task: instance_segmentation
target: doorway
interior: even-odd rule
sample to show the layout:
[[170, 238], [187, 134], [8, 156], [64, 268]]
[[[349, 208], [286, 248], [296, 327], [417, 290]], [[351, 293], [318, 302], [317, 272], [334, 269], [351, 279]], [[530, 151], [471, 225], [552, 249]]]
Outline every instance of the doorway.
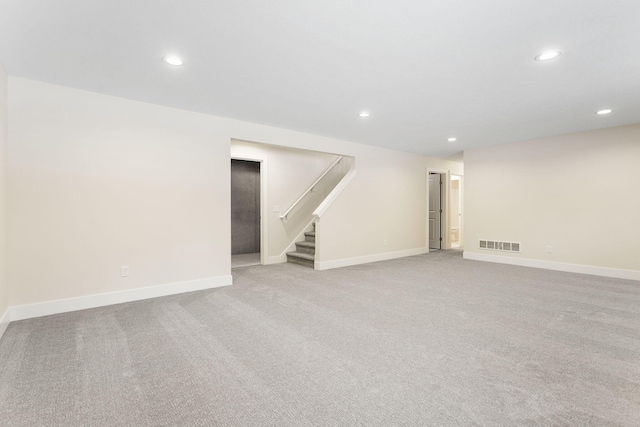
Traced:
[[451, 176], [450, 199], [450, 240], [451, 248], [459, 248], [463, 247], [463, 243], [462, 236], [463, 236], [462, 227], [463, 223], [462, 218], [463, 213], [462, 210], [462, 176], [453, 175]]
[[428, 220], [429, 240], [429, 249], [442, 249], [443, 235], [442, 230], [443, 222], [442, 212], [443, 214], [443, 196], [442, 186], [445, 179], [442, 173], [429, 172], [429, 188], [428, 192], [429, 196], [429, 216]]
[[231, 159], [231, 268], [252, 265], [257, 265], [261, 263], [261, 178], [260, 162], [244, 160]]

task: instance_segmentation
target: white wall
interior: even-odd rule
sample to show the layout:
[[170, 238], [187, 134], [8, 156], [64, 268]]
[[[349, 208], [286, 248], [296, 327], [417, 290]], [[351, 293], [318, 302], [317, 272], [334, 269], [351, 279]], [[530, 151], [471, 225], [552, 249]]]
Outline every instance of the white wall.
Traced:
[[[203, 279], [230, 277], [230, 145], [232, 139], [355, 156], [359, 174], [322, 220], [324, 229], [322, 240], [324, 260], [370, 261], [371, 255], [384, 257], [426, 247], [426, 167], [451, 168], [453, 173], [461, 174], [462, 164], [260, 125], [232, 120], [32, 81], [11, 76], [9, 80], [9, 239], [9, 266], [10, 306], [16, 306]], [[131, 267], [129, 278], [119, 278], [119, 269], [123, 264]], [[389, 240], [387, 248], [382, 245], [383, 237]]]
[[[640, 278], [640, 211], [640, 124], [625, 126], [464, 151], [465, 179], [464, 198], [465, 220], [465, 258], [488, 255], [501, 257], [508, 262], [526, 259], [539, 261], [536, 266], [631, 278]], [[478, 239], [489, 239], [522, 242], [522, 254], [511, 254], [478, 249]], [[576, 265], [592, 266], [597, 269], [575, 269]], [[552, 246], [553, 254], [546, 253], [546, 245]]]
[[9, 294], [8, 290], [6, 256], [7, 258], [7, 244], [6, 231], [7, 225], [6, 216], [7, 196], [6, 189], [7, 163], [6, 159], [7, 143], [7, 100], [8, 78], [6, 71], [0, 62], [0, 337], [1, 337], [7, 325], [8, 321]]
[[[230, 187], [229, 141], [217, 135], [215, 122], [208, 116], [11, 77], [9, 81], [9, 244], [9, 277], [11, 306], [229, 275], [230, 251], [229, 199]], [[130, 266], [130, 278], [120, 278], [120, 266]]]
[[332, 206], [319, 223], [320, 232], [317, 240], [320, 269], [336, 267], [404, 255], [410, 255], [427, 252], [427, 168], [450, 171], [462, 175], [462, 164], [445, 160], [369, 146], [360, 146], [347, 153], [355, 157], [357, 174], [353, 180]]

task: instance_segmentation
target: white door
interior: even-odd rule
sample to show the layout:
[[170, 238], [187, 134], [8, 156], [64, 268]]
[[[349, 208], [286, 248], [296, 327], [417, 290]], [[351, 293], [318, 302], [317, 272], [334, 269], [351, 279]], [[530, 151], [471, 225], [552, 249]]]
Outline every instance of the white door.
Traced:
[[442, 183], [440, 174], [430, 174], [429, 179], [429, 248], [437, 249], [441, 249], [441, 212], [442, 214], [441, 205], [441, 187]]

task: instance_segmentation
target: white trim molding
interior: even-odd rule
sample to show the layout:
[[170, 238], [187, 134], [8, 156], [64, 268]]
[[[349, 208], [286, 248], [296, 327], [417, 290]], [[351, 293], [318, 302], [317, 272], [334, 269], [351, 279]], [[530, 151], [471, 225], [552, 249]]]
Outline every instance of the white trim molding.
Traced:
[[283, 263], [287, 261], [286, 257], [286, 253], [281, 254], [283, 255], [277, 256], [267, 257], [264, 264], [266, 265], [270, 265], [274, 264]]
[[393, 252], [382, 253], [358, 257], [341, 259], [329, 261], [315, 261], [316, 270], [325, 270], [350, 266], [375, 262], [388, 260], [410, 256], [420, 255], [428, 253], [428, 247], [418, 248]]
[[9, 324], [11, 320], [9, 316], [10, 312], [9, 307], [5, 312], [0, 318], [0, 339], [1, 339]]
[[567, 272], [601, 276], [605, 277], [623, 279], [640, 281], [640, 271], [619, 269], [586, 265], [556, 262], [516, 257], [510, 257], [493, 254], [486, 254], [464, 251], [463, 254], [464, 259], [506, 264]]
[[315, 210], [312, 214], [315, 220], [319, 220], [326, 212], [344, 190], [354, 178], [357, 172], [354, 165], [351, 170], [349, 170], [341, 180], [327, 196]]
[[232, 276], [228, 275], [161, 285], [128, 290], [73, 298], [50, 301], [26, 305], [10, 307], [8, 311], [9, 321], [15, 321], [44, 316], [93, 308], [160, 297], [232, 285]]

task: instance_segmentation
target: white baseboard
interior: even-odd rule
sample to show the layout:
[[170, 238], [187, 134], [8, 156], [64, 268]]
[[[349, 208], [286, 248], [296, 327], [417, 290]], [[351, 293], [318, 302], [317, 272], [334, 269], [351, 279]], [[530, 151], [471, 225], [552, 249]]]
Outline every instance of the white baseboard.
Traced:
[[8, 326], [10, 322], [9, 313], [9, 309], [7, 309], [4, 314], [0, 317], [0, 339], [1, 339]]
[[10, 321], [15, 321], [44, 316], [105, 306], [165, 296], [232, 285], [232, 276], [228, 275], [155, 286], [115, 292], [58, 300], [19, 306], [10, 307], [8, 313]]
[[510, 257], [491, 254], [486, 254], [464, 251], [463, 256], [464, 259], [490, 262], [537, 268], [559, 271], [593, 275], [607, 277], [640, 281], [640, 271], [619, 269], [603, 267], [557, 262], [523, 258]]
[[281, 256], [277, 256], [267, 257], [265, 260], [265, 265], [268, 265], [282, 263], [287, 261], [286, 256], [286, 254], [285, 254]]
[[368, 263], [382, 261], [428, 253], [428, 248], [415, 248], [417, 249], [412, 249], [394, 252], [389, 252], [358, 257], [328, 261], [315, 261], [315, 270], [324, 270]]

